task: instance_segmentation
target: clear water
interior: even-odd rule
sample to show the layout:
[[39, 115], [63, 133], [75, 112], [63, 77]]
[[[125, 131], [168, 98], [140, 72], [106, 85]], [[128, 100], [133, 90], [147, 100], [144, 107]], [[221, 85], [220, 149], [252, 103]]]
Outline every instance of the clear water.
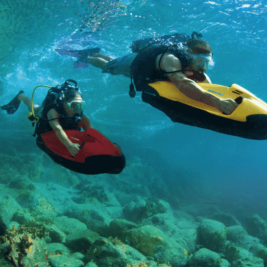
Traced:
[[[195, 30], [202, 33], [205, 39], [212, 46], [216, 63], [215, 68], [208, 73], [213, 83], [225, 85], [236, 83], [251, 91], [267, 102], [266, 81], [266, 61], [267, 45], [266, 21], [267, 5], [265, 1], [217, 0], [212, 1], [140, 0], [105, 1], [79, 0], [2, 0], [0, 4], [0, 90], [1, 94], [0, 105], [4, 104], [20, 90], [24, 90], [26, 94], [30, 95], [34, 87], [40, 84], [52, 85], [60, 84], [69, 78], [77, 80], [87, 102], [86, 113], [95, 127], [121, 146], [128, 160], [141, 162], [145, 165], [153, 168], [162, 175], [177, 196], [180, 188], [186, 188], [185, 195], [189, 202], [199, 198], [204, 201], [249, 203], [256, 208], [263, 208], [266, 202], [267, 178], [266, 162], [267, 141], [254, 141], [225, 135], [180, 124], [174, 124], [161, 112], [142, 102], [139, 95], [132, 100], [128, 95], [129, 79], [102, 73], [91, 66], [85, 69], [73, 69], [74, 58], [58, 55], [53, 49], [58, 48], [80, 49], [99, 46], [102, 52], [117, 57], [130, 52], [130, 42], [139, 38], [156, 36], [178, 32], [191, 34]], [[31, 137], [33, 130], [26, 118], [27, 108], [22, 106], [19, 111], [11, 116], [1, 112], [0, 127], [0, 144], [2, 152], [7, 154], [14, 150], [18, 158], [23, 153], [42, 153], [35, 146], [35, 139]], [[41, 103], [46, 94], [46, 89], [39, 89], [35, 95], [35, 102]], [[127, 177], [127, 167], [121, 177]], [[40, 168], [46, 168], [40, 163]], [[9, 168], [5, 165], [0, 168]]]

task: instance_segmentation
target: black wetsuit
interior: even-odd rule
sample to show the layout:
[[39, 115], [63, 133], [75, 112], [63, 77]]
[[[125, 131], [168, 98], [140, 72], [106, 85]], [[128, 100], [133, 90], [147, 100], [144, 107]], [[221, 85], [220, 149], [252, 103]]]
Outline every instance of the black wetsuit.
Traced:
[[137, 91], [144, 91], [147, 84], [153, 82], [161, 80], [167, 80], [167, 78], [163, 71], [158, 70], [156, 67], [156, 60], [159, 55], [165, 53], [170, 53], [177, 57], [180, 61], [183, 69], [189, 66], [190, 60], [188, 56], [184, 45], [179, 44], [177, 45], [165, 44], [157, 43], [159, 44], [154, 44], [147, 47], [140, 51], [134, 61], [132, 65], [132, 73], [134, 81], [135, 86]]
[[36, 143], [38, 147], [46, 153], [56, 162], [57, 162], [58, 156], [56, 155], [46, 147], [42, 139], [42, 134], [50, 131], [54, 131], [50, 125], [47, 115], [48, 111], [54, 108], [59, 114], [59, 119], [61, 127], [65, 130], [81, 130], [81, 128], [77, 125], [79, 124], [79, 120], [77, 120], [77, 116], [75, 116], [69, 117], [65, 110], [63, 105], [63, 101], [59, 101], [57, 104], [55, 103], [46, 104], [43, 108], [39, 121], [36, 126], [35, 132], [38, 136], [36, 140]]

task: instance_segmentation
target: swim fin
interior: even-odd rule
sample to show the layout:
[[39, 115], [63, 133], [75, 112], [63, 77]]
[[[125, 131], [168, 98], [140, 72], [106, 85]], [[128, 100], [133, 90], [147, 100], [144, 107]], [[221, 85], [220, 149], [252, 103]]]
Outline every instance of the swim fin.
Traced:
[[5, 105], [1, 106], [2, 111], [3, 110], [7, 110], [5, 111], [9, 114], [12, 114], [16, 112], [19, 107], [19, 106], [21, 102], [21, 101], [18, 100], [18, 97], [20, 94], [24, 94], [24, 92], [25, 91], [21, 90], [12, 101]]
[[84, 62], [79, 59], [74, 63], [73, 67], [76, 68], [87, 68], [90, 64], [86, 62]]

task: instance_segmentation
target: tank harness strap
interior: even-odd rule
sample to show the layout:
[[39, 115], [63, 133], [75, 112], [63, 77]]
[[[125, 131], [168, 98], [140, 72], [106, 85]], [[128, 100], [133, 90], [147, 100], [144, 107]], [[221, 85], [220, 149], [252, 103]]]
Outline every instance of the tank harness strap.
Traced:
[[183, 69], [179, 70], [168, 72], [163, 71], [161, 67], [161, 62], [164, 55], [167, 51], [166, 51], [164, 52], [163, 52], [160, 58], [159, 63], [159, 69], [161, 73], [165, 74], [169, 74], [173, 73], [182, 72], [186, 70], [182, 68]]

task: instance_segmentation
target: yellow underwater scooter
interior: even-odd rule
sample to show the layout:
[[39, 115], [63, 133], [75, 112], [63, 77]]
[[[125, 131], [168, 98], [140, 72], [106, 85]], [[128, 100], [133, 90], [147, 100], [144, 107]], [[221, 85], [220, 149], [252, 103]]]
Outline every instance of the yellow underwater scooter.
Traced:
[[159, 81], [157, 82], [148, 84], [143, 91], [142, 97], [143, 101], [162, 111], [173, 120], [172, 121], [207, 129], [230, 135], [251, 139], [262, 140], [267, 139], [267, 104], [258, 98], [253, 94], [244, 88], [236, 84], [229, 87], [213, 84], [199, 83], [199, 86], [203, 89], [223, 99], [234, 99], [239, 105], [232, 114], [228, 115], [222, 113], [217, 109], [213, 107], [192, 99], [184, 95], [181, 91], [177, 90], [176, 86], [170, 82], [166, 81]]

